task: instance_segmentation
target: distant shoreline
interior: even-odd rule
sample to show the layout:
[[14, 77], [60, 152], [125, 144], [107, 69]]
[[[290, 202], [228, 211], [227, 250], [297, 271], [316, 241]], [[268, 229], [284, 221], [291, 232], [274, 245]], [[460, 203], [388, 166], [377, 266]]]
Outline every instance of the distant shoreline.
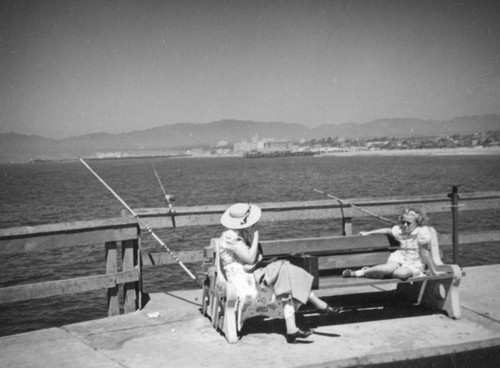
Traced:
[[[366, 156], [436, 156], [459, 155], [467, 156], [468, 155], [500, 155], [500, 146], [498, 147], [470, 147], [450, 148], [414, 149], [392, 150], [369, 150], [351, 151], [337, 152], [319, 153], [316, 155], [306, 157], [314, 157], [318, 158], [325, 157], [335, 157]], [[171, 157], [172, 158], [205, 158], [209, 159], [214, 158], [226, 158], [230, 157], [237, 158], [244, 158], [244, 154], [236, 154], [217, 155], [194, 155]], [[263, 157], [261, 159], [272, 159], [276, 157]]]
[[[500, 155], [500, 146], [486, 148], [478, 147], [443, 148], [421, 149], [387, 150], [367, 150], [353, 151], [335, 152], [319, 153], [313, 156], [307, 156], [317, 158], [334, 156], [335, 157], [368, 156], [441, 156], [460, 155], [464, 156], [473, 155]], [[136, 156], [114, 157], [99, 158], [91, 157], [84, 157], [84, 159], [93, 161], [108, 160], [139, 159], [164, 158], [174, 159], [189, 158], [244, 158], [244, 154], [236, 154], [217, 155], [186, 155], [182, 154], [174, 155], [152, 155]], [[1, 165], [16, 164], [33, 164], [53, 162], [65, 162], [78, 161], [78, 158], [63, 158], [61, 159], [47, 159], [22, 162], [0, 162]]]
[[394, 150], [383, 150], [361, 151], [327, 153], [319, 155], [316, 157], [327, 156], [373, 156], [377, 155], [382, 156], [404, 156], [427, 155], [433, 155], [437, 156], [446, 155], [500, 155], [500, 147], [493, 147], [483, 148], [484, 147], [475, 148], [459, 147], [461, 148], [445, 148], [441, 149], [437, 148], [427, 149], [416, 149]]

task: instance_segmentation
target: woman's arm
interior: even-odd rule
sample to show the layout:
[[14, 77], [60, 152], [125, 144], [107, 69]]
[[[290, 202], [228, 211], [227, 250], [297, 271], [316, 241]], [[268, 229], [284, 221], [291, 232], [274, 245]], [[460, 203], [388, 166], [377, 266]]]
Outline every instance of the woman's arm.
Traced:
[[434, 264], [430, 255], [430, 251], [428, 249], [428, 244], [424, 244], [420, 245], [419, 243], [419, 250], [423, 263], [427, 265], [430, 272], [433, 275], [439, 274]]
[[391, 235], [392, 233], [392, 229], [390, 228], [380, 228], [382, 229], [378, 229], [370, 231], [363, 231], [359, 232], [360, 237], [361, 236], [365, 236], [369, 235], [378, 234]]
[[433, 261], [430, 253], [431, 239], [429, 233], [421, 230], [417, 236], [417, 242], [419, 246], [419, 252], [422, 259], [423, 263], [427, 265], [429, 270], [433, 276], [439, 273], [436, 268], [436, 266]]
[[252, 243], [250, 247], [246, 246], [243, 242], [238, 242], [234, 247], [234, 251], [237, 256], [243, 261], [248, 264], [252, 265], [257, 262], [259, 254], [258, 248], [259, 240], [259, 235], [258, 231], [255, 231], [253, 236]]

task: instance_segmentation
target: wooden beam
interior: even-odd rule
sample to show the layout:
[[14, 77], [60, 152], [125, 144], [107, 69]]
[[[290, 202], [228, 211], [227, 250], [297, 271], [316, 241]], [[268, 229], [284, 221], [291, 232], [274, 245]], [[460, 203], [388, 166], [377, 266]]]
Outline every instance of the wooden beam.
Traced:
[[51, 281], [8, 287], [4, 288], [0, 288], [0, 304], [18, 301], [41, 298], [59, 295], [89, 291], [109, 288], [123, 283], [139, 281], [139, 270], [136, 268], [131, 270], [119, 272], [107, 275], [100, 275], [61, 280]]
[[[487, 231], [489, 232], [467, 233], [460, 233], [459, 239], [460, 241], [460, 245], [466, 246], [468, 244], [491, 242], [500, 242], [500, 231]], [[143, 266], [156, 266], [177, 263], [167, 252], [149, 252], [145, 251], [143, 254]], [[177, 257], [184, 263], [195, 263], [202, 262], [204, 258], [204, 250], [196, 250], [194, 251], [180, 251], [176, 252]], [[442, 246], [446, 246], [451, 245], [451, 234], [439, 234], [439, 244]], [[277, 244], [283, 240], [276, 240]], [[270, 243], [275, 241], [264, 241]], [[368, 237], [364, 237], [362, 238], [369, 239]], [[301, 240], [295, 240], [298, 242]]]
[[[117, 242], [108, 242], [105, 244], [106, 258], [106, 274], [115, 274], [118, 272], [117, 259]], [[118, 289], [118, 285], [115, 285], [108, 288], [107, 291], [108, 316], [119, 315], [120, 313], [119, 302]]]
[[[319, 200], [298, 202], [258, 203], [262, 210], [262, 222], [266, 222], [325, 219], [338, 219], [348, 216], [363, 218], [371, 216], [348, 206], [344, 205], [342, 214], [341, 206], [336, 200]], [[382, 216], [397, 216], [401, 211], [402, 207], [417, 204], [423, 206], [428, 213], [451, 212], [450, 201], [446, 194], [432, 195], [401, 197], [390, 197], [345, 199], [346, 201]], [[220, 224], [220, 217], [229, 205], [212, 205], [208, 206], [175, 207], [175, 219], [177, 227], [216, 225]], [[478, 192], [476, 193], [461, 193], [459, 202], [461, 211], [496, 209], [500, 207], [500, 192]], [[171, 215], [168, 208], [140, 208], [134, 210], [151, 228], [172, 228]], [[122, 215], [126, 217], [131, 217], [125, 210]]]
[[[170, 264], [177, 264], [177, 263], [168, 252], [149, 252], [145, 251], [142, 255], [143, 266], [156, 266]], [[178, 258], [178, 259], [184, 263], [195, 263], [202, 262], [204, 258], [203, 250], [197, 250], [193, 251], [176, 251], [175, 254]]]
[[386, 249], [391, 245], [387, 236], [383, 235], [374, 235], [369, 237], [353, 236], [341, 236], [310, 238], [288, 239], [263, 241], [262, 240], [261, 245], [265, 256], [276, 256], [285, 255], [298, 252], [304, 252], [304, 247], [307, 243], [307, 249], [306, 253], [311, 254], [320, 254], [326, 250], [330, 251], [335, 250], [345, 250], [345, 253], [354, 252], [363, 250]]
[[[459, 233], [459, 245], [463, 245], [479, 243], [494, 242], [500, 242], [500, 231], [482, 231], [484, 232], [470, 233]], [[438, 234], [439, 243], [441, 246], [446, 245], [452, 245], [452, 234]]]
[[94, 244], [103, 244], [110, 241], [121, 241], [129, 239], [136, 239], [139, 235], [139, 229], [137, 223], [121, 218], [104, 220], [44, 225], [32, 227], [26, 227], [7, 229], [0, 229], [0, 255], [13, 254], [54, 249], [65, 247], [79, 247]]
[[[124, 272], [126, 272], [135, 269], [139, 272], [139, 268], [137, 266], [137, 261], [138, 257], [136, 255], [138, 252], [138, 247], [137, 240], [128, 240], [122, 242], [122, 268]], [[135, 311], [139, 308], [138, 297], [139, 288], [138, 288], [140, 277], [138, 277], [137, 280], [133, 280], [133, 282], [128, 282], [124, 283], [123, 287], [124, 297], [124, 312], [129, 313]]]
[[0, 240], [6, 240], [12, 238], [32, 237], [34, 235], [43, 235], [64, 234], [76, 232], [92, 231], [113, 228], [121, 228], [135, 226], [138, 223], [134, 219], [121, 217], [86, 221], [79, 221], [64, 223], [49, 224], [32, 226], [27, 226], [11, 228], [0, 229]]

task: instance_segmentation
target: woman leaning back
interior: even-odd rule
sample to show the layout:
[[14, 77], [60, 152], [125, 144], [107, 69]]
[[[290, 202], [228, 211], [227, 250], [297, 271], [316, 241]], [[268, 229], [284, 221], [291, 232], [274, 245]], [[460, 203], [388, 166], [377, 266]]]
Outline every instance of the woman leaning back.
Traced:
[[369, 231], [361, 231], [358, 235], [365, 236], [375, 234], [385, 234], [393, 237], [398, 241], [400, 245], [399, 249], [391, 253], [386, 263], [370, 267], [364, 267], [360, 270], [355, 271], [348, 269], [343, 271], [343, 277], [394, 278], [406, 279], [410, 277], [418, 277], [424, 273], [427, 264], [431, 273], [437, 273], [434, 265], [431, 261], [429, 247], [431, 240], [431, 234], [428, 227], [422, 225], [426, 219], [424, 213], [417, 209], [405, 209], [399, 218], [400, 224], [396, 225], [391, 228], [385, 228]]
[[257, 205], [242, 203], [236, 203], [228, 208], [221, 218], [221, 223], [226, 229], [221, 236], [220, 255], [222, 266], [228, 279], [232, 281], [236, 286], [238, 297], [242, 298], [251, 297], [255, 298], [258, 292], [257, 283], [263, 288], [273, 288], [273, 292], [281, 304], [286, 326], [286, 339], [288, 343], [295, 343], [297, 338], [307, 338], [313, 332], [309, 330], [302, 330], [297, 327], [295, 319], [296, 307], [309, 302], [324, 314], [329, 315], [338, 311], [319, 298], [311, 291], [313, 276], [303, 269], [293, 265], [287, 261], [274, 261], [263, 267], [256, 268], [262, 258], [259, 245], [259, 233], [256, 229], [252, 234], [252, 228], [259, 220], [261, 216], [261, 210]]

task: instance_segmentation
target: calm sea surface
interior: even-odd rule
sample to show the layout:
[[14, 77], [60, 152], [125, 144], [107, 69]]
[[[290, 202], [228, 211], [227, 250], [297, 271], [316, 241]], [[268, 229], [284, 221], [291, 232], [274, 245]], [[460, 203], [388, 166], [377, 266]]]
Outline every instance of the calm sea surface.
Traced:
[[[174, 205], [181, 206], [216, 204], [229, 204], [239, 201], [265, 202], [296, 201], [326, 199], [312, 190], [318, 188], [341, 198], [374, 197], [449, 193], [451, 185], [460, 185], [459, 192], [500, 191], [500, 155], [484, 155], [430, 156], [342, 156], [259, 159], [229, 158], [165, 158], [88, 161], [89, 165], [133, 208], [165, 206], [163, 194], [154, 174], [153, 163], [168, 194], [176, 195]], [[79, 162], [0, 165], [0, 228], [119, 217], [123, 207], [92, 174]], [[105, 290], [60, 297], [0, 305], [0, 336], [106, 316], [106, 298]], [[6, 256], [0, 272], [0, 286], [4, 286], [89, 275], [104, 271], [104, 251], [101, 244], [84, 249], [55, 250], [22, 255]], [[195, 287], [188, 276], [177, 266], [145, 268], [144, 288], [146, 292], [155, 292]], [[220, 232], [221, 228], [214, 226], [205, 228], [191, 228], [155, 231], [173, 249], [199, 249]], [[277, 224], [261, 229], [261, 236], [267, 238], [282, 236], [314, 236], [339, 234], [340, 225], [317, 221], [312, 223]], [[500, 244], [482, 244], [460, 248], [460, 266], [500, 263]], [[500, 209], [481, 213], [460, 213], [460, 231], [496, 230], [500, 228]], [[441, 233], [451, 232], [451, 216], [447, 214], [432, 214], [430, 221]], [[375, 219], [354, 222], [354, 231], [385, 226]], [[153, 240], [145, 238], [142, 245], [147, 249], [162, 250]], [[445, 262], [451, 262], [451, 250], [444, 248]], [[190, 265], [195, 272], [197, 265]]]

